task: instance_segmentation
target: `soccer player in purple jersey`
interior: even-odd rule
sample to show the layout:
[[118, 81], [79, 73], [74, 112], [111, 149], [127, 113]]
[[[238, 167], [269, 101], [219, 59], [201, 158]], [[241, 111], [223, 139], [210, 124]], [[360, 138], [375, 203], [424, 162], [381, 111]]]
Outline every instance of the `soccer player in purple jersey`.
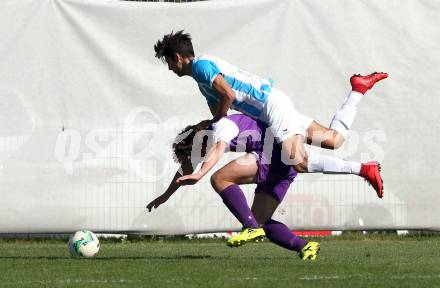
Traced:
[[[331, 159], [319, 159], [307, 154], [304, 145], [306, 143], [330, 149], [337, 149], [344, 142], [356, 115], [358, 105], [365, 93], [379, 81], [389, 76], [385, 73], [375, 73], [365, 76], [355, 75], [350, 78], [352, 89], [339, 110], [334, 116], [328, 129], [312, 119], [297, 112], [290, 100], [283, 92], [273, 87], [272, 79], [259, 77], [241, 69], [217, 57], [210, 55], [195, 56], [190, 35], [180, 31], [166, 35], [154, 45], [155, 56], [168, 64], [168, 68], [180, 77], [185, 76], [190, 76], [197, 82], [199, 89], [206, 99], [208, 105], [213, 116], [210, 120], [201, 121], [197, 126], [198, 130], [204, 129], [223, 118], [229, 109], [234, 109], [263, 122], [268, 125], [276, 140], [282, 147], [283, 162], [291, 164], [298, 172], [318, 172], [326, 166], [335, 166]], [[379, 172], [380, 164], [372, 161], [365, 172], [376, 180], [371, 182], [379, 197], [383, 198], [383, 187]]]
[[[228, 246], [239, 246], [249, 241], [259, 240], [266, 235], [273, 242], [283, 247], [299, 252], [300, 257], [304, 259], [315, 259], [319, 248], [319, 243], [313, 242], [308, 243], [292, 234], [285, 225], [272, 219], [272, 215], [284, 196], [297, 173], [290, 165], [284, 164], [281, 160], [281, 149], [266, 132], [267, 125], [248, 116], [242, 114], [228, 115], [212, 125], [213, 135], [213, 147], [207, 147], [209, 141], [201, 141], [201, 137], [194, 139], [197, 132], [195, 129], [185, 131], [174, 145], [175, 154], [182, 167], [182, 172], [177, 172], [166, 192], [148, 204], [147, 209], [156, 208], [163, 203], [182, 185], [192, 185], [196, 183], [219, 161], [225, 150], [246, 152], [248, 153], [229, 163], [212, 175], [211, 182], [214, 188], [221, 197], [228, 208], [242, 224], [244, 228], [242, 232], [228, 240]], [[338, 166], [327, 167], [321, 173], [357, 174], [352, 166], [369, 166], [364, 164], [338, 159]], [[257, 187], [252, 210], [248, 207], [245, 197], [238, 185], [256, 183]], [[200, 156], [207, 154], [198, 174], [202, 176], [197, 179], [187, 177], [194, 172], [193, 168], [197, 162], [192, 159], [200, 149], [199, 141], [202, 146]], [[317, 158], [330, 156], [316, 155]]]

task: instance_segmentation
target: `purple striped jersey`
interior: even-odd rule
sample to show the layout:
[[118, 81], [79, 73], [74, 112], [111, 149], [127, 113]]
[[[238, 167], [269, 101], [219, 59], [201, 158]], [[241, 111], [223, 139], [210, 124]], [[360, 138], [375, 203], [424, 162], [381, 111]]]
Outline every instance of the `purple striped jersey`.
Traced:
[[[213, 137], [214, 143], [221, 141], [228, 143], [230, 151], [245, 152], [263, 152], [265, 138], [267, 125], [260, 121], [243, 114], [232, 114], [224, 117], [217, 122], [212, 124], [211, 128], [213, 131]], [[273, 137], [269, 142], [268, 144], [272, 145], [273, 141]]]
[[292, 180], [297, 174], [294, 168], [282, 162], [281, 151], [280, 145], [276, 143], [273, 136], [265, 123], [254, 119], [249, 116], [242, 114], [232, 114], [224, 117], [220, 120], [212, 125], [214, 143], [221, 141], [228, 143], [230, 151], [239, 152], [255, 153], [258, 159], [259, 173], [259, 179], [264, 179], [265, 182], [268, 179], [281, 179], [288, 178]]

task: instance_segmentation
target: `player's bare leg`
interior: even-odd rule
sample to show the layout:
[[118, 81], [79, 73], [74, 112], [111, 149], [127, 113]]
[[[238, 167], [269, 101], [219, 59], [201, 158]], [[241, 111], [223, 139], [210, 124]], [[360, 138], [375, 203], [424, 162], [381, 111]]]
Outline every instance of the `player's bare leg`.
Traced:
[[220, 169], [214, 173], [211, 177], [211, 184], [215, 191], [220, 194], [228, 187], [235, 184], [236, 185], [248, 184], [255, 183], [256, 179], [257, 170], [258, 170], [256, 159], [253, 154], [248, 153], [230, 162]]
[[307, 143], [308, 144], [316, 146], [327, 149], [337, 149], [341, 147], [345, 140], [344, 136], [340, 133], [332, 128], [328, 128], [322, 125], [315, 121], [313, 121], [306, 131]]
[[378, 82], [388, 77], [388, 74], [380, 72], [375, 72], [367, 76], [353, 75], [350, 79], [350, 83], [352, 87], [352, 90], [345, 100], [342, 106], [334, 116], [330, 124], [329, 128], [323, 126], [315, 121], [307, 128], [307, 143], [327, 149], [338, 149], [344, 142], [354, 121], [357, 111], [358, 105], [364, 94]]
[[301, 135], [294, 135], [289, 138], [283, 141], [281, 145], [282, 147], [282, 160], [286, 165], [290, 165], [294, 167], [297, 172], [302, 173], [307, 173], [307, 162], [308, 164], [307, 157], [308, 157], [304, 146], [304, 137]]

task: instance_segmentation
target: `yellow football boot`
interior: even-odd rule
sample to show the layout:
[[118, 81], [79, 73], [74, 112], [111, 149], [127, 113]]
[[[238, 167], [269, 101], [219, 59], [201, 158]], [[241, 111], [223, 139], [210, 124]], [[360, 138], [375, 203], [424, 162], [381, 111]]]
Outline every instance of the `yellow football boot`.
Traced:
[[299, 257], [303, 260], [316, 260], [318, 255], [320, 251], [320, 244], [317, 242], [307, 242], [307, 243], [301, 250], [299, 254]]
[[263, 241], [265, 237], [265, 233], [263, 229], [264, 228], [245, 228], [238, 234], [232, 237], [227, 241], [227, 245], [231, 247], [237, 247], [251, 241], [260, 242], [258, 241]]

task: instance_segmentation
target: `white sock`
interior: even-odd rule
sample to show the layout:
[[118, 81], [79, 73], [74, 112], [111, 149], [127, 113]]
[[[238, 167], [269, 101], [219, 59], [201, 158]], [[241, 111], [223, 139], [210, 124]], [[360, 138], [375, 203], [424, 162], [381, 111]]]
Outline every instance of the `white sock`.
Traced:
[[360, 101], [363, 95], [358, 92], [352, 91], [346, 98], [344, 102], [338, 112], [334, 116], [330, 124], [330, 128], [335, 130], [342, 134], [344, 138], [346, 138], [351, 127], [357, 112], [357, 108]]
[[359, 175], [361, 167], [361, 163], [357, 162], [347, 161], [339, 158], [328, 156], [321, 155], [311, 152], [308, 157], [308, 173], [313, 173], [336, 174], [352, 174]]

